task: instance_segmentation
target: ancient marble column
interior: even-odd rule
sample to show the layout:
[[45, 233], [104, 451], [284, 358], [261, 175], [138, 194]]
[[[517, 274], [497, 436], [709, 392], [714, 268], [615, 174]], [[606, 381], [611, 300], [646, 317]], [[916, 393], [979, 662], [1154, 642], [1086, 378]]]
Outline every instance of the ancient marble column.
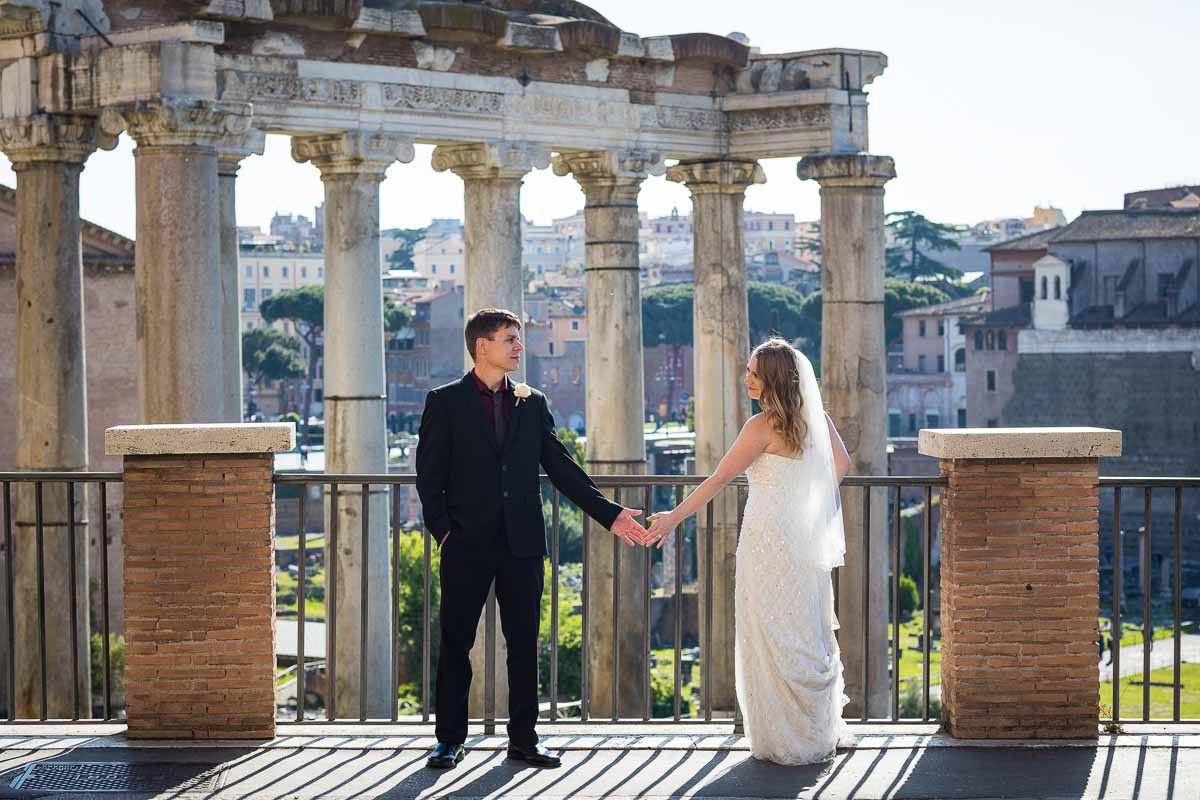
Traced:
[[[734, 440], [751, 412], [742, 380], [749, 353], [747, 281], [743, 239], [745, 190], [766, 178], [755, 160], [699, 160], [681, 162], [667, 170], [667, 178], [687, 185], [693, 200], [694, 262], [694, 323], [695, 431], [696, 471], [710, 475]], [[703, 529], [704, 515], [698, 516], [699, 574], [703, 578], [711, 558], [713, 576], [712, 631], [706, 630], [705, 615], [706, 593], [704, 580], [700, 580], [701, 641], [712, 648], [712, 695], [714, 708], [730, 712], [734, 707], [734, 561], [737, 539], [737, 498], [735, 490], [725, 490], [714, 501], [713, 552], [709, 554]]]
[[[507, 308], [523, 320], [525, 277], [522, 262], [522, 245], [520, 193], [523, 178], [531, 169], [547, 167], [550, 156], [549, 150], [515, 143], [447, 145], [436, 147], [432, 159], [432, 167], [438, 172], [450, 170], [464, 180], [465, 316], [485, 307]], [[524, 380], [524, 362], [513, 378]], [[469, 369], [472, 365], [468, 354], [464, 352], [465, 366]]]
[[[548, 167], [550, 155], [549, 149], [509, 143], [441, 145], [434, 150], [431, 165], [436, 172], [451, 171], [464, 181], [464, 312], [467, 317], [483, 307], [507, 308], [524, 321], [525, 276], [522, 261], [522, 243], [520, 193], [523, 178], [531, 169]], [[472, 683], [469, 709], [471, 716], [486, 717], [493, 712], [499, 717], [507, 714], [508, 690], [506, 668], [507, 651], [497, 609], [491, 615], [495, 633], [494, 665], [494, 705], [491, 713], [486, 707], [489, 683], [486, 679], [486, 630], [488, 615], [486, 611], [481, 617], [471, 655], [473, 672], [477, 677]], [[514, 380], [524, 380], [525, 364], [523, 360], [520, 368], [511, 375]], [[464, 369], [471, 369], [474, 364], [463, 346]]]
[[[852, 458], [851, 475], [886, 475], [886, 438], [884, 298], [884, 184], [896, 175], [891, 157], [862, 154], [806, 156], [798, 166], [799, 178], [816, 180], [820, 184], [822, 259], [822, 329], [821, 378], [823, 398]], [[888, 570], [887, 498], [885, 489], [872, 490], [869, 541], [865, 552], [862, 490], [843, 489], [843, 514], [847, 543], [846, 564], [839, 572], [839, 638], [849, 700], [846, 716], [862, 715], [863, 665], [866, 658], [868, 687], [867, 708], [871, 718], [888, 714], [890, 699], [887, 658]], [[864, 611], [862, 601], [864, 566], [869, 561], [869, 604]], [[867, 653], [863, 649], [863, 617], [869, 619]]]
[[[554, 157], [554, 172], [559, 175], [573, 175], [585, 194], [585, 299], [591, 321], [586, 342], [586, 390], [587, 458], [589, 471], [598, 475], [637, 475], [645, 472], [644, 392], [637, 200], [642, 182], [651, 171], [661, 175], [660, 157], [653, 152], [568, 151]], [[644, 712], [648, 655], [645, 649], [645, 577], [649, 567], [648, 550], [632, 549], [594, 524], [588, 543], [588, 680], [589, 712], [595, 717], [640, 717]], [[642, 508], [644, 501], [640, 491], [616, 498], [623, 505]]]
[[[295, 161], [313, 163], [320, 171], [325, 190], [325, 240], [324, 387], [326, 471], [330, 473], [387, 473], [386, 408], [382, 282], [379, 242], [379, 185], [387, 168], [395, 161], [410, 162], [415, 154], [410, 140], [378, 133], [351, 132], [293, 138], [292, 151]], [[370, 489], [368, 531], [364, 543], [361, 484], [339, 486], [337, 548], [326, 560], [337, 571], [336, 602], [335, 692], [337, 717], [389, 718], [395, 699], [390, 690], [391, 657], [388, 525], [389, 509], [386, 487], [378, 484]], [[363, 601], [369, 606], [364, 639], [361, 621]], [[365, 665], [366, 704], [359, 703]], [[364, 561], [367, 571], [365, 586], [362, 580]]]
[[236, 183], [241, 161], [249, 155], [264, 153], [265, 133], [253, 128], [242, 134], [231, 134], [221, 140], [218, 146], [218, 175], [220, 199], [220, 269], [222, 304], [222, 321], [221, 325], [224, 374], [224, 393], [223, 422], [238, 423], [243, 421], [241, 335], [239, 281], [239, 249], [236, 216]]
[[[15, 466], [18, 470], [85, 471], [88, 467], [79, 177], [86, 159], [98, 146], [111, 150], [117, 140], [100, 132], [92, 118], [43, 115], [5, 123], [0, 129], [0, 148], [11, 159], [16, 176], [16, 357], [17, 433]], [[87, 531], [85, 521], [86, 498], [82, 485], [76, 488], [72, 509], [65, 484], [46, 483], [41, 493], [46, 639], [46, 713], [51, 719], [90, 715]], [[41, 715], [40, 630], [37, 612], [37, 500], [33, 484], [17, 484], [12, 497], [14, 553], [7, 554], [14, 568], [15, 708], [17, 718], [35, 718]], [[70, 562], [75, 561], [75, 606], [71, 604]], [[73, 645], [78, 679], [73, 685], [71, 665]], [[69, 528], [72, 514], [77, 527]]]
[[106, 132], [114, 134], [127, 129], [137, 143], [135, 154], [137, 196], [136, 253], [138, 393], [141, 423], [216, 423], [225, 418], [225, 382], [217, 144], [227, 135], [246, 133], [250, 122], [249, 105], [188, 101], [164, 102], [106, 109], [100, 120]]

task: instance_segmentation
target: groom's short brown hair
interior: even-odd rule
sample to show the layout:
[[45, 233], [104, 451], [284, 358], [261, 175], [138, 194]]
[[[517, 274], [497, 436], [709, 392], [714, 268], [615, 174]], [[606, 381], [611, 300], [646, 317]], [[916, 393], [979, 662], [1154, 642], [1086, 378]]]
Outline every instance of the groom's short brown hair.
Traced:
[[476, 358], [476, 341], [480, 338], [490, 339], [491, 335], [497, 331], [510, 326], [515, 326], [520, 330], [522, 326], [519, 318], [512, 312], [506, 309], [494, 308], [484, 308], [471, 315], [466, 324], [465, 333], [466, 347], [472, 359]]

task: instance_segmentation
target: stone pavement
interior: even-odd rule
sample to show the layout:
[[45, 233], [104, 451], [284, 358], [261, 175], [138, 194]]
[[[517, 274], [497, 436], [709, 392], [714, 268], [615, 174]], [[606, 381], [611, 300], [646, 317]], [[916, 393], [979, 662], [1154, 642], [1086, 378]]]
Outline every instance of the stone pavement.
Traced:
[[[30, 764], [157, 765], [162, 783], [143, 792], [63, 793], [60, 797], [284, 800], [288, 798], [592, 798], [841, 798], [972, 798], [1064, 798], [1166, 800], [1200, 797], [1200, 727], [1127, 726], [1128, 733], [1091, 742], [960, 742], [938, 735], [932, 725], [855, 727], [860, 741], [823, 766], [783, 767], [752, 760], [743, 739], [718, 726], [637, 729], [561, 726], [545, 738], [548, 745], [563, 750], [564, 766], [556, 770], [534, 770], [504, 759], [504, 737], [474, 737], [469, 755], [457, 769], [437, 773], [422, 767], [429, 731], [400, 731], [395, 727], [289, 727], [275, 740], [262, 743], [131, 743], [112, 728], [23, 726], [0, 728], [0, 782], [16, 781]], [[210, 777], [212, 789], [188, 791], [186, 780]], [[0, 790], [0, 798], [22, 795]]]

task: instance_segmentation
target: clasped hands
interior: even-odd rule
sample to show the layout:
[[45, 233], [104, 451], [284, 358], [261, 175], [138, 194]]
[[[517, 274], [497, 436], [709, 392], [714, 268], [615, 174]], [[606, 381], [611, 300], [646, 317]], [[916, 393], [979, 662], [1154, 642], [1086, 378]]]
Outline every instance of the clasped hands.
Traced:
[[642, 510], [624, 508], [610, 527], [611, 532], [631, 546], [638, 544], [662, 548], [666, 539], [678, 525], [680, 520], [674, 518], [671, 512], [660, 512], [650, 515], [646, 520], [651, 523], [649, 530], [638, 523], [634, 518], [642, 514]]

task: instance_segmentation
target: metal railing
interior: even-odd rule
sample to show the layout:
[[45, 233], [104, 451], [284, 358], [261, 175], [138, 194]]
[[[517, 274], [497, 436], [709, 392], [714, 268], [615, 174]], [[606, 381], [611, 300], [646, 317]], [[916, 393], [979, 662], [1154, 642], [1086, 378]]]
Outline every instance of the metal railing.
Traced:
[[[1112, 645], [1111, 652], [1112, 675], [1110, 701], [1111, 713], [1101, 719], [1109, 725], [1124, 722], [1186, 723], [1193, 724], [1198, 720], [1182, 718], [1183, 615], [1184, 509], [1185, 489], [1200, 490], [1200, 478], [1165, 477], [1156, 478], [1100, 477], [1101, 494], [1111, 493], [1112, 520], [1109, 534], [1111, 545], [1111, 616]], [[1122, 607], [1125, 594], [1122, 501], [1126, 493], [1141, 494], [1141, 525], [1139, 529], [1140, 589], [1142, 597], [1141, 630], [1142, 640], [1140, 718], [1123, 717], [1121, 711], [1121, 641], [1124, 637]], [[1162, 501], [1169, 490], [1170, 509], [1166, 514], [1173, 522], [1169, 551], [1172, 555], [1170, 603], [1172, 651], [1171, 710], [1170, 719], [1152, 715], [1152, 655], [1154, 640], [1153, 541], [1155, 500]], [[1102, 522], [1101, 542], [1105, 535]], [[1200, 623], [1195, 633], [1200, 634]]]
[[[108, 504], [120, 490], [121, 472], [12, 472], [0, 474], [0, 497], [3, 507], [3, 561], [1, 571], [5, 654], [0, 655], [6, 699], [0, 721], [21, 723], [54, 720], [121, 722], [124, 714], [115, 697], [110, 643], [121, 622], [111, 612], [114, 597], [119, 597], [120, 581], [110, 580]], [[643, 682], [644, 703], [640, 715], [620, 715], [620, 647], [621, 593], [598, 583], [587, 556], [594, 536], [610, 537], [615, 555], [625, 546], [583, 517], [580, 602], [582, 641], [578, 697], [560, 698], [560, 601], [564, 587], [563, 530], [566, 500], [546, 482], [549, 522], [550, 607], [549, 672], [543, 722], [568, 723], [721, 722], [739, 724], [738, 710], [717, 709], [713, 697], [713, 650], [702, 635], [698, 641], [700, 683], [684, 680], [685, 632], [684, 600], [688, 590], [684, 567], [702, 563], [701, 573], [693, 576], [701, 597], [702, 631], [713, 631], [714, 599], [713, 559], [701, 562], [698, 552], [701, 540], [710, 554], [720, 524], [714, 502], [676, 533], [672, 554], [673, 578], [656, 588], [651, 573], [657, 557], [650, 549], [639, 551], [645, 576], [641, 588], [643, 609], [641, 650], [647, 654], [647, 669], [634, 679]], [[920, 477], [850, 477], [845, 480], [847, 504], [859, 503], [860, 529], [846, 531], [847, 539], [858, 536], [865, 551], [870, 549], [873, 528], [885, 523], [889, 531], [889, 587], [888, 647], [883, 651], [863, 619], [859, 625], [862, 651], [854, 700], [859, 704], [858, 722], [936, 721], [935, 639], [937, 635], [935, 542], [937, 535], [937, 509], [945, 479]], [[1140, 571], [1142, 655], [1141, 715], [1137, 721], [1192, 722], [1183, 716], [1183, 666], [1185, 574], [1200, 588], [1200, 584], [1183, 562], [1200, 544], [1195, 530], [1185, 526], [1185, 503], [1200, 486], [1200, 478], [1151, 478], [1101, 477], [1102, 511], [1110, 507], [1115, 524], [1101, 520], [1100, 544], [1108, 537], [1112, 544], [1111, 583], [1103, 579], [1107, 564], [1102, 564], [1101, 593], [1112, 590], [1111, 614], [1113, 634], [1122, 631], [1126, 547], [1122, 547], [1122, 503], [1132, 493], [1141, 494], [1141, 540], [1137, 548], [1145, 567]], [[414, 535], [404, 530], [400, 487], [413, 485], [413, 475], [344, 475], [279, 473], [275, 477], [277, 491], [290, 485], [302, 489], [295, 512], [298, 531], [296, 709], [294, 722], [353, 722], [339, 715], [336, 693], [337, 571], [324, 566], [327, 580], [326, 655], [327, 710], [316, 719], [305, 709], [306, 685], [318, 673], [306, 652], [304, 623], [313, 591], [306, 568], [311, 550], [305, 505], [306, 487], [328, 486], [329, 500], [320, 515], [330, 549], [336, 551], [339, 536], [366, 535], [371, 525], [369, 505], [361, 517], [361, 531], [338, 531], [339, 487], [354, 487], [370, 497], [371, 487], [386, 487], [390, 506], [391, 675], [387, 677], [392, 700], [389, 719], [398, 723], [428, 723], [433, 715], [431, 694], [434, 626], [434, 544], [427, 531], [421, 532], [420, 602], [421, 606], [419, 687], [413, 713], [402, 713], [398, 702], [400, 638], [400, 537]], [[66, 665], [49, 663], [47, 640], [56, 633], [48, 628], [47, 587], [65, 580], [72, 610], [90, 599], [74, 590], [80, 567], [71, 546], [64, 575], [46, 568], [47, 530], [63, 529], [73, 542], [86, 531], [97, 531], [105, 557], [99, 560], [98, 586], [92, 588], [96, 618], [91, 623], [102, 635], [96, 655], [102, 674], [96, 689], [86, 698], [80, 694], [79, 648], [87, 645], [76, 626], [77, 614], [71, 613], [72, 715], [51, 716], [46, 675]], [[646, 508], [647, 513], [676, 504], [705, 476], [597, 476], [598, 485], [614, 492], [619, 503]], [[35, 595], [21, 609], [36, 626], [36, 668], [40, 674], [32, 713], [17, 714], [17, 603], [15, 577], [24, 570]], [[907, 657], [914, 648], [904, 647], [901, 614], [901, 579], [904, 563], [902, 526], [912, 535], [918, 529], [904, 520], [918, 516], [920, 575], [919, 676]], [[612, 713], [594, 716], [588, 655], [593, 628], [589, 624], [600, 603], [612, 604]], [[666, 711], [654, 711], [651, 600], [655, 595], [670, 603], [669, 620], [671, 663]], [[1153, 633], [1156, 618], [1164, 623], [1169, 615], [1172, 641], [1170, 714], [1152, 704]], [[486, 650], [483, 715], [473, 721], [491, 729], [502, 720], [496, 710], [495, 597], [488, 598], [485, 630]], [[1154, 538], [1165, 526], [1172, 529], [1165, 551], [1172, 555], [1171, 591], [1160, 590], [1157, 604], [1151, 575], [1155, 543], [1162, 544], [1166, 533]], [[884, 651], [889, 665], [889, 708], [883, 717], [871, 713], [872, 666]], [[1116, 723], [1136, 720], [1122, 715], [1120, 635], [1114, 635], [1112, 712], [1101, 721]], [[359, 721], [368, 721], [364, 714], [366, 688], [380, 678], [367, 672], [364, 659], [359, 663]], [[864, 563], [861, 608], [869, 609], [872, 562]], [[738, 530], [747, 491], [745, 481], [737, 481], [729, 491], [736, 493]], [[67, 508], [65, 526], [47, 518], [46, 496], [52, 506]], [[919, 703], [902, 702], [902, 687], [919, 686]], [[28, 548], [14, 548], [18, 520], [24, 536], [33, 537]], [[98, 523], [75, 511], [83, 497]], [[615, 560], [612, 586], [621, 586], [621, 561]], [[368, 604], [359, 602], [360, 623], [371, 613]], [[836, 614], [840, 573], [836, 569], [833, 576]], [[287, 497], [276, 500], [279, 510], [296, 501]], [[685, 704], [685, 687], [690, 700], [699, 699], [690, 713]], [[910, 675], [902, 677], [902, 663], [907, 663]], [[359, 645], [365, 651], [366, 624]], [[324, 560], [324, 547], [316, 559]]]
[[[120, 711], [113, 702], [113, 676], [111, 668], [111, 591], [108, 558], [109, 527], [106, 511], [110, 484], [121, 485], [121, 472], [0, 472], [0, 494], [3, 506], [4, 656], [6, 722], [43, 722], [54, 718], [49, 713], [48, 677], [52, 672], [48, 663], [48, 637], [63, 632], [47, 630], [47, 590], [56, 581], [66, 581], [70, 632], [71, 715], [60, 720], [120, 722]], [[36, 695], [37, 714], [17, 716], [18, 705], [15, 580], [18, 566], [16, 557], [14, 527], [33, 523], [34, 583], [38, 672]], [[78, 595], [77, 584], [81, 569], [76, 552], [79, 538], [90, 524], [87, 518], [88, 486], [94, 486], [97, 492], [92, 512], [98, 514], [101, 552], [98, 594], [101, 642], [100, 656], [102, 676], [97, 696], [81, 696], [80, 647], [90, 647], [90, 637], [82, 643], [78, 621], [81, 601], [86, 615], [90, 597]], [[67, 562], [66, 575], [46, 574], [46, 527], [65, 527]], [[59, 487], [65, 489], [60, 510], [66, 512], [64, 521], [46, 520], [46, 492]], [[25, 502], [32, 502], [32, 512], [14, 503], [14, 487]], [[77, 517], [76, 503], [85, 500], [83, 518]], [[93, 714], [98, 703], [100, 712], [98, 717]], [[62, 669], [62, 665], [54, 664], [54, 670]]]
[[[621, 549], [626, 546], [583, 516], [582, 542], [581, 645], [579, 716], [569, 719], [560, 715], [559, 646], [563, 498], [545, 478], [542, 485], [549, 507], [550, 622], [548, 700], [544, 722], [565, 723], [599, 721], [618, 724], [663, 721], [683, 724], [713, 722], [741, 724], [737, 708], [723, 715], [713, 708], [712, 648], [702, 635], [699, 643], [700, 701], [692, 716], [684, 715], [684, 594], [685, 552], [700, 563], [699, 544], [702, 537], [706, 553], [713, 553], [717, 501], [710, 501], [691, 526], [680, 526], [673, 551], [673, 580], [662, 588], [671, 599], [673, 636], [670, 712], [665, 715], [653, 713], [652, 666], [635, 679], [642, 681], [643, 706], [639, 715], [620, 715]], [[859, 623], [865, 655], [861, 665], [861, 722], [927, 721], [931, 720], [930, 669], [935, 633], [932, 612], [935, 580], [931, 560], [934, 532], [935, 490], [947, 485], [940, 477], [848, 477], [843, 485], [862, 495], [862, 543], [868, 552], [873, 518], [891, 522], [889, 659], [891, 691], [890, 712], [882, 718], [867, 714], [871, 646], [869, 625]], [[401, 518], [399, 487], [414, 485], [414, 475], [346, 475], [279, 473], [274, 477], [278, 486], [323, 486], [329, 501], [323, 504], [329, 552], [337, 552], [339, 538], [348, 532], [338, 530], [339, 487], [354, 486], [358, 497], [369, 497], [373, 487], [387, 487], [391, 509], [390, 537], [392, 616], [391, 635], [390, 722], [427, 723], [432, 717], [431, 693], [433, 618], [433, 544], [429, 531], [423, 531], [421, 652], [419, 714], [399, 715], [397, 668], [400, 646], [398, 626]], [[325, 714], [315, 718], [305, 710], [305, 595], [308, 559], [305, 491], [302, 487], [296, 516], [300, 532], [297, 595], [297, 657], [296, 716], [280, 722], [370, 722], [365, 713], [369, 682], [380, 679], [367, 673], [366, 658], [359, 658], [358, 719], [348, 719], [339, 714], [336, 671], [337, 613], [337, 573], [326, 564], [326, 638], [327, 668]], [[901, 607], [901, 554], [902, 491], [915, 492], [912, 507], [922, 509], [921, 546], [921, 694], [919, 715], [900, 716]], [[594, 476], [594, 481], [620, 504], [643, 507], [648, 515], [668, 497], [675, 506], [707, 476]], [[595, 603], [611, 603], [612, 669], [610, 712], [599, 718], [593, 716], [589, 651]], [[483, 715], [472, 720], [490, 732], [501, 721], [496, 709], [496, 601], [493, 593], [487, 598], [484, 615], [484, 670]], [[596, 585], [589, 562], [589, 541], [598, 534], [613, 539], [612, 585]], [[652, 548], [642, 549], [642, 651], [651, 659]], [[713, 631], [714, 595], [713, 558], [703, 559], [702, 597], [703, 631]], [[726, 490], [737, 494], [736, 530], [740, 530], [748, 487], [745, 479], [738, 479]], [[366, 652], [369, 607], [359, 601], [360, 653]], [[371, 523], [369, 509], [360, 515], [361, 542], [364, 552]], [[863, 609], [869, 608], [870, 564], [863, 579]], [[887, 509], [872, 501], [873, 490], [887, 490]], [[836, 614], [840, 570], [833, 571]], [[366, 586], [365, 562], [361, 586]]]

